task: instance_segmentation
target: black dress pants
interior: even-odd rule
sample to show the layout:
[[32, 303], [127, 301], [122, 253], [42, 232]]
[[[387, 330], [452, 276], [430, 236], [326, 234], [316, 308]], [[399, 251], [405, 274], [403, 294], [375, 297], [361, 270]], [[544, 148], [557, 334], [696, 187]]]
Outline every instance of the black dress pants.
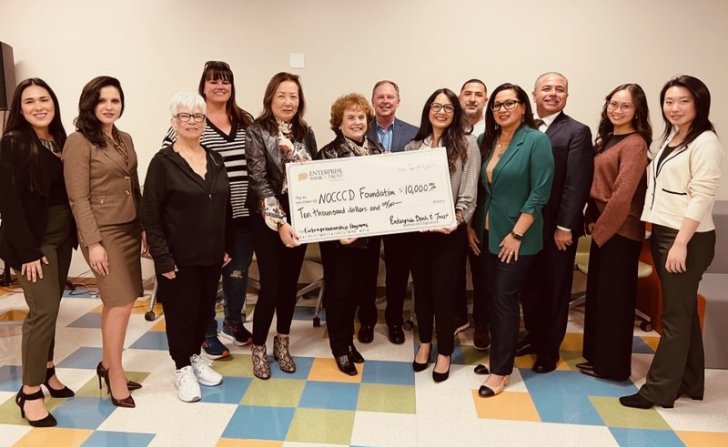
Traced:
[[338, 241], [324, 242], [320, 243], [326, 289], [324, 303], [326, 314], [326, 321], [331, 349], [334, 356], [340, 356], [346, 354], [349, 346], [353, 344], [354, 327], [353, 322], [355, 314], [358, 308], [360, 320], [367, 321], [372, 321], [370, 308], [374, 308], [374, 316], [373, 321], [376, 322], [376, 309], [372, 292], [372, 280], [377, 280], [371, 273], [372, 269], [376, 269], [379, 259], [380, 238], [375, 237], [362, 240], [350, 245], [342, 245]]
[[488, 314], [491, 318], [491, 334], [490, 371], [495, 374], [502, 375], [508, 375], [512, 373], [518, 336], [520, 319], [519, 299], [525, 282], [533, 279], [527, 277], [527, 273], [536, 255], [519, 255], [517, 261], [513, 260], [509, 263], [501, 262], [497, 255], [488, 251], [488, 235], [485, 231], [481, 245], [481, 262], [485, 262], [486, 288], [488, 299]]
[[385, 321], [388, 326], [401, 326], [403, 323], [403, 311], [410, 271], [410, 244], [411, 234], [410, 233], [383, 236], [385, 266], [386, 270], [385, 276], [386, 298]]
[[559, 359], [560, 346], [566, 333], [573, 276], [574, 262], [576, 254], [577, 244], [575, 240], [564, 252], [558, 249], [553, 239], [553, 232], [544, 236], [543, 250], [537, 254], [528, 272], [528, 279], [524, 289], [522, 300], [525, 327], [530, 340], [536, 347], [539, 360], [556, 363]]
[[455, 231], [447, 235], [437, 232], [411, 233], [411, 264], [416, 293], [415, 306], [420, 342], [427, 343], [432, 341], [435, 325], [437, 332], [437, 353], [443, 355], [451, 355], [454, 349], [454, 296], [456, 292], [458, 260], [462, 259], [466, 244], [466, 228], [461, 224]]

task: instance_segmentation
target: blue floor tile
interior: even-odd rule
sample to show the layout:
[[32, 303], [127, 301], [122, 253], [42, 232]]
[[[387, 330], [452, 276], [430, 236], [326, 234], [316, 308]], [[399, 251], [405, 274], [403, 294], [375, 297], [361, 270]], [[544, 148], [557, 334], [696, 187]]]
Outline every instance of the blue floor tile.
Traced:
[[414, 373], [410, 362], [381, 361], [367, 360], [365, 363], [362, 378], [362, 383], [396, 384], [399, 385], [415, 385], [415, 380]]
[[547, 374], [537, 374], [526, 368], [520, 370], [529, 392], [543, 422], [569, 423], [591, 425], [604, 425], [602, 419], [590, 401], [589, 396], [607, 396], [616, 397], [633, 393], [637, 390], [631, 382], [615, 382], [597, 379], [574, 371], [557, 371]]
[[105, 431], [95, 431], [80, 447], [106, 447], [110, 446], [119, 447], [145, 447], [151, 442], [155, 435], [154, 434], [136, 433], [113, 432]]
[[22, 368], [19, 366], [10, 365], [0, 366], [0, 391], [8, 391], [17, 392], [22, 385]]
[[225, 376], [222, 384], [213, 387], [201, 386], [202, 394], [202, 401], [206, 403], [220, 403], [239, 404], [244, 394], [247, 390], [252, 379], [250, 378]]
[[134, 342], [130, 347], [130, 349], [159, 350], [168, 351], [167, 337], [166, 332], [151, 331], [146, 333]]
[[654, 350], [639, 336], [633, 336], [632, 353], [649, 354], [653, 354]]
[[88, 397], [77, 396], [73, 398], [69, 399], [52, 412], [58, 421], [58, 426], [66, 428], [96, 429], [116, 408], [111, 402], [110, 398]]
[[57, 365], [58, 367], [63, 368], [94, 369], [95, 369], [102, 358], [102, 349], [94, 347], [80, 347]]
[[672, 430], [667, 430], [628, 429], [624, 428], [609, 428], [612, 434], [621, 447], [627, 447], [637, 446], [644, 447], [684, 447], [685, 445]]
[[310, 357], [299, 357], [294, 355], [294, 360], [296, 364], [296, 371], [291, 374], [281, 371], [277, 361], [276, 362], [271, 354], [269, 358], [272, 375], [273, 378], [280, 379], [290, 379], [307, 380], [311, 367], [312, 367], [314, 358]]
[[349, 383], [315, 382], [307, 382], [304, 389], [301, 399], [298, 407], [343, 410], [350, 410], [355, 411], [357, 406], [359, 390], [359, 384]]
[[100, 328], [101, 318], [101, 313], [95, 312], [89, 312], [74, 321], [68, 325], [68, 327], [81, 328]]
[[285, 440], [288, 431], [295, 412], [295, 408], [249, 406], [240, 406], [234, 413], [222, 435], [225, 438], [250, 439], [279, 440]]

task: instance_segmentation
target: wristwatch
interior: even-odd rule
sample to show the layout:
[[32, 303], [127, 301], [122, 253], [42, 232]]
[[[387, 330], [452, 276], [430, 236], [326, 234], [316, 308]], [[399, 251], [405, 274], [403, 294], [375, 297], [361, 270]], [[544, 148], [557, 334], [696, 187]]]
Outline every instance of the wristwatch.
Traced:
[[523, 234], [516, 233], [515, 231], [511, 230], [510, 234], [514, 239], [518, 241], [522, 241], [523, 237]]

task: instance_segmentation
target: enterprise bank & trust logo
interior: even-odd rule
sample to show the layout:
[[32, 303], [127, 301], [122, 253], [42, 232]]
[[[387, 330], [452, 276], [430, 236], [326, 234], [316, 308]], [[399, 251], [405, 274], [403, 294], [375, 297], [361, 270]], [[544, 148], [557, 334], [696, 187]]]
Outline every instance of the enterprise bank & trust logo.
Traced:
[[323, 169], [312, 169], [307, 172], [303, 172], [298, 175], [298, 181], [304, 181], [309, 179], [313, 181], [320, 180], [327, 180], [338, 179], [343, 177], [343, 170], [340, 168], [327, 168]]

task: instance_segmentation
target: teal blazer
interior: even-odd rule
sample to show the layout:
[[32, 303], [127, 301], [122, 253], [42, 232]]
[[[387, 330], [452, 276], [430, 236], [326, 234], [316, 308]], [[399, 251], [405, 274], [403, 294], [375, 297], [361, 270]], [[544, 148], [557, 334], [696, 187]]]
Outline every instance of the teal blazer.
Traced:
[[493, 154], [492, 148], [485, 148], [489, 152], [482, 164], [479, 186], [478, 205], [472, 222], [482, 242], [486, 214], [489, 215], [488, 250], [495, 255], [500, 251], [499, 245], [503, 239], [513, 228], [521, 213], [528, 213], [534, 217], [534, 222], [524, 235], [519, 252], [522, 255], [535, 255], [543, 248], [543, 225], [542, 208], [549, 200], [553, 177], [554, 163], [550, 140], [545, 134], [523, 124], [516, 132], [509, 145], [494, 168], [492, 185], [488, 181], [486, 167]]

